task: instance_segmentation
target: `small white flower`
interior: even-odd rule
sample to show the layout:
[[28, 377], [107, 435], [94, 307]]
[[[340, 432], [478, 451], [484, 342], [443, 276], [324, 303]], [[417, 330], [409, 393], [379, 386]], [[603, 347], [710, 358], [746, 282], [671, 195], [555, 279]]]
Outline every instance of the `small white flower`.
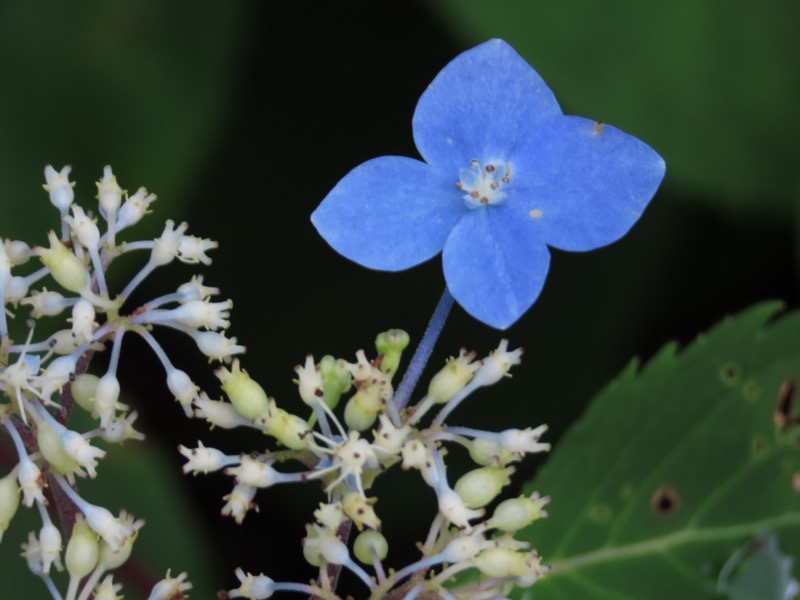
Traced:
[[515, 429], [506, 430], [498, 434], [498, 443], [505, 449], [511, 452], [522, 454], [549, 451], [552, 446], [548, 443], [541, 443], [538, 441], [543, 433], [547, 431], [547, 425], [542, 425], [534, 429], [528, 428], [523, 430]]
[[183, 471], [186, 475], [191, 472], [195, 475], [201, 472], [205, 474], [218, 470], [226, 466], [238, 463], [240, 458], [233, 456], [229, 456], [214, 448], [206, 447], [200, 441], [197, 448], [188, 448], [182, 445], [178, 445], [179, 452], [188, 459], [187, 463], [183, 466]]
[[262, 574], [256, 576], [244, 572], [241, 568], [237, 568], [235, 573], [240, 582], [240, 587], [227, 592], [227, 598], [246, 598], [250, 600], [264, 600], [271, 597], [274, 592], [274, 581], [270, 578]]
[[115, 444], [124, 442], [129, 439], [144, 440], [146, 435], [134, 429], [133, 424], [138, 416], [136, 410], [128, 414], [112, 417], [104, 427], [101, 427], [101, 432], [100, 436], [104, 441]]
[[45, 290], [38, 292], [34, 291], [30, 296], [21, 300], [21, 305], [28, 305], [32, 307], [30, 316], [34, 318], [38, 318], [42, 316], [54, 316], [60, 314], [67, 306], [73, 302], [72, 300], [66, 300], [63, 295], [57, 292]]
[[511, 367], [521, 362], [522, 348], [511, 351], [507, 350], [508, 344], [508, 340], [502, 339], [496, 350], [492, 351], [486, 358], [484, 358], [481, 365], [474, 375], [473, 380], [474, 384], [481, 386], [487, 386], [492, 385], [507, 375]]
[[137, 191], [124, 202], [117, 213], [116, 227], [117, 231], [133, 225], [139, 222], [147, 212], [148, 207], [157, 198], [155, 194], [148, 194], [146, 188], [140, 187]]
[[248, 455], [241, 455], [239, 466], [229, 468], [225, 470], [226, 474], [234, 476], [237, 484], [262, 488], [266, 488], [282, 481], [281, 473], [271, 467], [271, 465], [263, 461]]
[[97, 324], [94, 320], [95, 318], [95, 309], [91, 302], [82, 297], [77, 301], [73, 307], [71, 320], [72, 326], [72, 335], [76, 344], [82, 344], [83, 342], [92, 340], [94, 329]]
[[167, 386], [176, 399], [182, 406], [187, 417], [192, 416], [192, 402], [198, 397], [198, 387], [193, 383], [188, 374], [181, 370], [172, 367], [167, 376]]
[[252, 422], [239, 414], [231, 403], [215, 400], [211, 400], [205, 392], [201, 392], [198, 397], [194, 399], [194, 404], [196, 408], [194, 414], [195, 418], [200, 418], [205, 419], [210, 423], [212, 428], [216, 426], [226, 429], [230, 429], [241, 426], [250, 426]]
[[209, 250], [215, 249], [219, 246], [217, 242], [209, 239], [205, 239], [194, 236], [190, 236], [184, 235], [180, 241], [177, 253], [177, 257], [181, 262], [193, 264], [200, 263], [206, 265], [210, 265], [213, 260], [204, 254]]
[[128, 519], [117, 518], [109, 511], [105, 507], [94, 505], [84, 502], [79, 507], [83, 513], [87, 524], [108, 544], [112, 551], [116, 551], [120, 549], [127, 539], [136, 534], [136, 529], [126, 522]]
[[43, 494], [43, 490], [45, 483], [41, 471], [37, 465], [26, 456], [20, 462], [17, 471], [17, 478], [21, 489], [23, 493], [23, 503], [25, 507], [30, 507], [36, 502], [46, 506], [47, 502]]
[[212, 360], [224, 361], [229, 360], [231, 356], [246, 352], [246, 347], [237, 344], [237, 337], [226, 338], [224, 334], [212, 331], [204, 332], [193, 332], [193, 337], [200, 351]]
[[168, 220], [160, 237], [155, 239], [155, 243], [151, 254], [150, 263], [156, 266], [160, 266], [168, 264], [178, 256], [179, 247], [183, 234], [188, 227], [188, 223], [181, 223], [177, 228], [172, 220]]
[[258, 506], [252, 502], [258, 488], [242, 484], [236, 484], [230, 494], [223, 497], [226, 502], [221, 511], [222, 516], [232, 516], [237, 524], [241, 524], [248, 511], [252, 509], [258, 511]]
[[105, 456], [106, 452], [101, 449], [91, 446], [81, 433], [71, 430], [65, 429], [61, 434], [60, 439], [65, 453], [82, 467], [84, 468], [91, 478], [96, 477], [96, 471], [97, 459]]
[[104, 176], [96, 183], [98, 192], [97, 197], [100, 207], [104, 214], [109, 218], [113, 218], [113, 216], [120, 207], [122, 202], [123, 191], [117, 182], [111, 167], [107, 165], [104, 168]]
[[64, 219], [70, 226], [73, 233], [82, 246], [90, 250], [98, 249], [100, 238], [99, 230], [94, 220], [88, 217], [82, 208], [78, 204], [73, 204], [72, 207], [73, 216], [65, 216]]
[[113, 575], [106, 575], [102, 582], [95, 588], [94, 596], [94, 600], [122, 600], [123, 597], [116, 593], [122, 590], [122, 584], [114, 583], [113, 579]]
[[55, 565], [59, 571], [63, 570], [63, 566], [61, 562], [62, 538], [58, 529], [49, 519], [43, 526], [39, 535], [39, 546], [43, 573], [48, 575], [51, 565]]
[[187, 572], [183, 572], [173, 579], [168, 570], [166, 578], [160, 581], [153, 587], [147, 600], [179, 600], [185, 597], [183, 593], [192, 588], [192, 584], [186, 580], [188, 576]]
[[180, 296], [179, 302], [184, 303], [196, 300], [205, 300], [211, 296], [220, 294], [219, 288], [211, 287], [203, 285], [203, 275], [194, 275], [190, 281], [180, 285], [177, 291]]
[[47, 165], [44, 171], [46, 182], [44, 189], [49, 192], [50, 201], [61, 213], [62, 215], [66, 214], [74, 199], [74, 182], [70, 182], [68, 178], [71, 171], [71, 166], [67, 165], [63, 167], [61, 171], [57, 172], [51, 165]]
[[220, 302], [213, 302], [198, 300], [191, 300], [168, 312], [172, 318], [187, 326], [195, 329], [204, 328], [210, 330], [226, 329], [231, 325], [228, 319], [233, 303], [231, 300]]
[[318, 406], [324, 394], [322, 374], [318, 366], [314, 365], [314, 360], [312, 355], [307, 355], [304, 366], [297, 365], [294, 369], [298, 376], [297, 382], [301, 399], [309, 406], [313, 408]]

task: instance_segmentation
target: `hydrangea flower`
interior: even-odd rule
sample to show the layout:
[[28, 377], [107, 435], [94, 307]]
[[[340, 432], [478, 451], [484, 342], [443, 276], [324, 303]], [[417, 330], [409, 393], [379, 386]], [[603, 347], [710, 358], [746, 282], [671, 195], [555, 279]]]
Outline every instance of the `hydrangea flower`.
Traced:
[[394, 155], [369, 160], [346, 175], [332, 190], [312, 215], [312, 221], [325, 240], [342, 255], [366, 267], [394, 272], [415, 266], [442, 252], [444, 273], [449, 291], [464, 309], [482, 322], [499, 329], [512, 325], [533, 303], [541, 292], [549, 265], [549, 247], [571, 251], [585, 251], [601, 247], [622, 237], [639, 218], [664, 177], [665, 165], [660, 156], [643, 142], [613, 127], [583, 118], [563, 114], [554, 96], [539, 75], [504, 41], [495, 39], [464, 52], [441, 71], [420, 98], [412, 121], [415, 144], [424, 161]]

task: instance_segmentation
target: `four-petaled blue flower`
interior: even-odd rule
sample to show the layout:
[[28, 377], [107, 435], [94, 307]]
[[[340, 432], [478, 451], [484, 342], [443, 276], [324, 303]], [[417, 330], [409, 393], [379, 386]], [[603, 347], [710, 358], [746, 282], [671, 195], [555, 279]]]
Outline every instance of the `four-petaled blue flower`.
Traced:
[[533, 303], [540, 293], [549, 267], [549, 246], [568, 251], [585, 251], [601, 247], [622, 237], [638, 219], [664, 177], [665, 165], [660, 156], [643, 142], [613, 127], [582, 118], [564, 115], [551, 91], [535, 71], [505, 42], [494, 39], [461, 54], [441, 71], [420, 98], [413, 119], [414, 141], [424, 161], [390, 155], [370, 160], [350, 172], [332, 190], [312, 215], [312, 221], [325, 240], [342, 255], [366, 267], [396, 272], [416, 265], [443, 251], [444, 274], [449, 291], [462, 307], [477, 319], [496, 328], [510, 327]]

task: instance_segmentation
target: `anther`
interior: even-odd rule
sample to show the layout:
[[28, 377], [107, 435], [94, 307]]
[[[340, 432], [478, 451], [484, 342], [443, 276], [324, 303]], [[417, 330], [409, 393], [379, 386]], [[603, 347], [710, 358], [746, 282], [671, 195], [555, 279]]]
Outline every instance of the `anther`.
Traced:
[[476, 199], [479, 197], [479, 193], [476, 191], [474, 190], [469, 193], [470, 197]]
[[457, 181], [455, 185], [458, 190], [463, 190], [463, 186], [461, 182], [459, 181], [458, 183]]
[[491, 173], [495, 171], [495, 169], [494, 165], [490, 164], [488, 165], [487, 165], [485, 169], [487, 173]]
[[479, 162], [477, 159], [473, 159], [470, 163], [470, 167], [474, 168], [479, 167]]

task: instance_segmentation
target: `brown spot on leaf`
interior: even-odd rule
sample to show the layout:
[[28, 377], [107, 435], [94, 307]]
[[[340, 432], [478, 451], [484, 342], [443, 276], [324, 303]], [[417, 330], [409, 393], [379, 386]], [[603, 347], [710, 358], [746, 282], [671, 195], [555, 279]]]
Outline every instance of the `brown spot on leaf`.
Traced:
[[795, 381], [788, 378], [781, 382], [778, 390], [775, 409], [773, 413], [773, 421], [776, 427], [782, 431], [786, 431], [790, 426], [799, 422], [800, 417], [793, 417], [792, 413], [795, 404], [797, 385]]
[[665, 484], [658, 487], [653, 494], [650, 501], [651, 508], [657, 513], [663, 515], [668, 515], [673, 513], [680, 507], [681, 499], [677, 491], [671, 486]]

